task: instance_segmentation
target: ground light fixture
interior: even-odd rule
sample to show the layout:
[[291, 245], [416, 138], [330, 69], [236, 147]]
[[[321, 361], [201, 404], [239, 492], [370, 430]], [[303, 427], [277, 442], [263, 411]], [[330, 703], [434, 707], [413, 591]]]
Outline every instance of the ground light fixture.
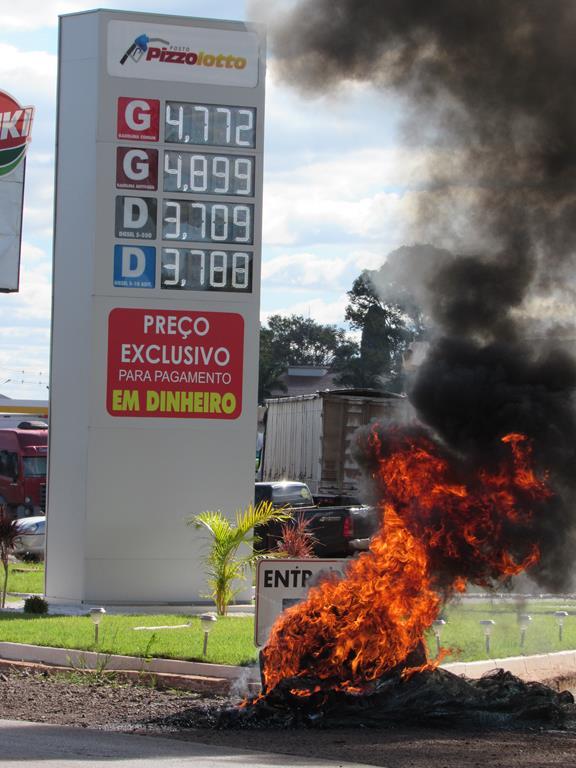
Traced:
[[486, 653], [489, 655], [490, 653], [490, 641], [492, 633], [493, 628], [496, 623], [494, 620], [489, 619], [487, 620], [480, 620], [479, 624], [482, 626], [484, 632]]
[[564, 622], [565, 618], [569, 615], [567, 611], [560, 610], [554, 612], [554, 616], [556, 617], [558, 625], [558, 638], [561, 643], [563, 636], [563, 630]]
[[102, 607], [90, 609], [89, 614], [92, 621], [94, 625], [95, 639], [95, 645], [99, 644], [98, 643], [99, 635], [99, 626], [103, 618], [107, 611]]
[[439, 655], [441, 650], [440, 637], [442, 629], [445, 626], [446, 622], [445, 620], [440, 618], [441, 619], [435, 619], [432, 623], [432, 627], [434, 635], [436, 639], [437, 655]]
[[532, 620], [531, 616], [527, 614], [520, 614], [518, 618], [519, 622], [520, 632], [520, 647], [524, 648], [526, 632], [529, 625]]
[[204, 634], [203, 653], [204, 658], [207, 654], [208, 638], [209, 634], [213, 626], [217, 619], [216, 615], [212, 613], [204, 613], [199, 615], [202, 629]]

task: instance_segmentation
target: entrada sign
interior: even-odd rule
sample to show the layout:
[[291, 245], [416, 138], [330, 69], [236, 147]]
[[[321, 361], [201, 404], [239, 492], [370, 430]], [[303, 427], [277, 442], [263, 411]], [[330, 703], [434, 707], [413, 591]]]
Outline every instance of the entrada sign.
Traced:
[[34, 108], [30, 106], [21, 107], [15, 99], [4, 91], [0, 91], [0, 176], [6, 176], [14, 170], [24, 158], [27, 147], [31, 139], [31, 130], [34, 112]]
[[332, 559], [308, 558], [306, 559], [268, 559], [260, 560], [257, 565], [256, 584], [255, 637], [255, 645], [261, 647], [265, 645], [274, 622], [283, 611], [305, 599], [309, 589], [325, 578], [340, 578], [345, 574], [349, 559]]

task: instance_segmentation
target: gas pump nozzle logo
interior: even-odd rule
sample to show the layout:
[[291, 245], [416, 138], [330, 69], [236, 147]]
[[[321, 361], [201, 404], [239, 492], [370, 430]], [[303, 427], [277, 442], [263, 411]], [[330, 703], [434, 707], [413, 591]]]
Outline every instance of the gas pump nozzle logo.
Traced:
[[[144, 61], [166, 64], [179, 64], [242, 70], [246, 67], [247, 61], [246, 57], [223, 53], [209, 53], [202, 51], [195, 52], [187, 46], [181, 46], [171, 45], [169, 41], [159, 38], [151, 38], [144, 34], [137, 36], [120, 59], [120, 64], [124, 65], [129, 58], [138, 63], [146, 53]], [[162, 47], [150, 44], [159, 43]]]
[[165, 45], [169, 45], [169, 42], [161, 38], [149, 38], [145, 33], [137, 37], [132, 44], [126, 51], [120, 60], [120, 64], [124, 65], [128, 58], [132, 58], [136, 62], [138, 62], [142, 56], [148, 49], [149, 43], [156, 42], [161, 43]]

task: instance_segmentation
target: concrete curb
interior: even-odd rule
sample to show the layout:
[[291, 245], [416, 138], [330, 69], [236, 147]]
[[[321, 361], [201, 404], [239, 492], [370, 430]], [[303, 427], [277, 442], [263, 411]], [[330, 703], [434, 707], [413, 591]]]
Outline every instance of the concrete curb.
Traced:
[[94, 670], [105, 668], [112, 671], [130, 671], [215, 678], [236, 681], [242, 678], [249, 682], [259, 682], [259, 671], [253, 667], [241, 667], [170, 659], [142, 658], [110, 654], [101, 654], [94, 652], [6, 642], [0, 642], [0, 659], [42, 663], [66, 668]]
[[[5, 642], [0, 642], [0, 667], [21, 666], [47, 670], [88, 672], [96, 670], [105, 673], [120, 673], [128, 679], [151, 682], [156, 680], [161, 687], [170, 687], [214, 693], [227, 693], [234, 687], [240, 687], [246, 691], [257, 692], [260, 684], [258, 667], [242, 667], [166, 659], [147, 659], [117, 655], [99, 654], [94, 652]], [[503, 669], [526, 681], [548, 681], [565, 678], [576, 678], [576, 651], [563, 651], [549, 654], [471, 662], [460, 662], [441, 665], [448, 671], [474, 679], [496, 669]]]

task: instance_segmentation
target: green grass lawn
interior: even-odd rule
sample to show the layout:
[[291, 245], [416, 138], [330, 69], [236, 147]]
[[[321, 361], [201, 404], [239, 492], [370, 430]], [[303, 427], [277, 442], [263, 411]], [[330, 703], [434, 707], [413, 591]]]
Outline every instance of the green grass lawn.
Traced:
[[[141, 657], [160, 657], [239, 665], [249, 664], [255, 661], [257, 652], [253, 644], [253, 617], [222, 617], [215, 622], [209, 637], [207, 656], [202, 656], [204, 635], [197, 617], [192, 618], [180, 615], [130, 616], [106, 615], [100, 625], [98, 651], [105, 654], [111, 653]], [[0, 613], [0, 641], [6, 641], [84, 650], [96, 650], [94, 643], [94, 625], [89, 617], [34, 616]], [[133, 630], [138, 626], [158, 626], [183, 624], [191, 621], [191, 627], [166, 630]]]
[[[34, 593], [43, 594], [44, 590], [44, 563], [29, 563], [21, 561], [9, 564], [8, 592], [27, 593]], [[3, 577], [3, 568], [2, 570], [2, 579]]]
[[[491, 618], [496, 622], [493, 631], [490, 657], [495, 658], [576, 649], [576, 601], [567, 602], [535, 601], [521, 605], [512, 601], [500, 602], [488, 600], [447, 607], [443, 615], [447, 622], [441, 633], [441, 646], [453, 649], [445, 661], [473, 661], [487, 658], [483, 630], [478, 621]], [[199, 619], [175, 615], [118, 616], [110, 614], [105, 616], [100, 627], [99, 651], [147, 658], [160, 657], [243, 665], [256, 662], [257, 650], [253, 644], [253, 617], [232, 617], [218, 618], [209, 637], [207, 658], [202, 658], [203, 636]], [[7, 612], [0, 614], [0, 640], [94, 651], [94, 626], [89, 617], [31, 616]], [[533, 618], [527, 631], [524, 649], [519, 646], [520, 634], [517, 619], [518, 613], [529, 613]], [[567, 610], [570, 614], [565, 621], [562, 644], [558, 638], [558, 624], [553, 614], [554, 610]], [[133, 630], [137, 626], [157, 626], [182, 624], [191, 621], [191, 627], [167, 630]], [[428, 638], [431, 656], [435, 656], [437, 643], [431, 633]]]
[[[576, 649], [576, 601], [555, 602], [544, 600], [520, 604], [509, 601], [500, 603], [487, 600], [479, 603], [468, 603], [464, 600], [461, 605], [450, 606], [442, 614], [447, 623], [441, 630], [441, 645], [445, 648], [450, 648], [454, 650], [446, 657], [445, 661], [469, 661], [490, 658], [503, 658], [522, 654], [529, 655], [572, 649]], [[486, 653], [484, 632], [479, 622], [484, 619], [491, 619], [495, 621], [490, 642], [490, 656]], [[532, 618], [526, 632], [524, 647], [520, 647], [520, 630], [517, 615], [521, 613], [529, 614]], [[565, 610], [571, 614], [565, 619], [562, 642], [559, 641], [558, 624], [553, 614], [557, 610]], [[431, 655], [436, 655], [436, 638], [430, 634], [429, 645]]]

